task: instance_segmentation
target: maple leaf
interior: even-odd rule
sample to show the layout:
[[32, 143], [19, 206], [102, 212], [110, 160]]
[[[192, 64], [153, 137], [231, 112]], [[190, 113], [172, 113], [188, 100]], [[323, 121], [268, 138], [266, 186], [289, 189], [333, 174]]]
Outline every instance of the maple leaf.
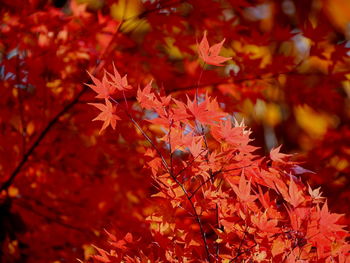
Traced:
[[172, 100], [175, 102], [176, 108], [173, 108], [174, 116], [174, 121], [177, 121], [186, 120], [186, 119], [191, 117], [188, 113], [186, 104], [178, 100], [174, 99]]
[[94, 83], [94, 85], [90, 84], [85, 84], [92, 89], [98, 94], [96, 97], [97, 98], [107, 99], [111, 95], [114, 93], [116, 87], [110, 84], [110, 83], [108, 80], [105, 71], [103, 78], [102, 77], [102, 82], [98, 79], [88, 72], [89, 75]]
[[222, 111], [218, 103], [216, 98], [212, 99], [211, 100], [207, 92], [205, 98], [205, 99], [207, 102], [207, 109], [210, 114], [211, 117], [213, 121], [218, 122], [224, 117], [227, 116], [227, 113], [222, 112]]
[[230, 119], [226, 119], [225, 121], [220, 122], [219, 126], [213, 127], [212, 126], [212, 131], [211, 131], [215, 139], [216, 138], [219, 142], [221, 138], [222, 139], [223, 139], [229, 143], [236, 146], [241, 145], [247, 145], [250, 140], [249, 137], [249, 132], [245, 134], [244, 127], [232, 127], [232, 123]]
[[111, 241], [109, 241], [109, 244], [114, 247], [122, 250], [126, 250], [128, 248], [125, 246], [127, 243], [131, 243], [133, 238], [132, 237], [131, 233], [127, 233], [123, 239], [119, 240], [116, 237], [116, 236], [110, 233], [106, 230], [105, 231]]
[[303, 192], [298, 190], [298, 188], [294, 182], [294, 181], [291, 175], [290, 176], [290, 180], [288, 196], [285, 196], [286, 201], [287, 201], [295, 207], [299, 206], [305, 199], [303, 196]]
[[70, 9], [72, 12], [73, 16], [84, 18], [86, 18], [90, 16], [91, 14], [87, 12], [88, 3], [80, 3], [77, 1], [71, 1], [70, 4]]
[[207, 102], [206, 100], [200, 103], [197, 102], [197, 98], [195, 96], [194, 101], [191, 101], [187, 95], [187, 106], [189, 110], [194, 117], [196, 119], [200, 122], [204, 124], [208, 124], [211, 123], [211, 117], [210, 117], [206, 108], [207, 106]]
[[117, 240], [116, 236], [110, 233], [105, 229], [104, 230], [107, 235], [108, 235], [109, 239], [111, 239], [113, 241], [117, 241]]
[[246, 181], [244, 174], [242, 172], [239, 183], [239, 184], [238, 188], [235, 184], [231, 184], [231, 186], [236, 194], [242, 201], [247, 202], [252, 202], [258, 197], [254, 195], [250, 195], [251, 187], [251, 181]]
[[132, 234], [128, 232], [124, 237], [124, 240], [129, 243], [132, 243], [133, 242], [133, 238]]
[[105, 103], [107, 104], [95, 103], [87, 103], [94, 106], [100, 110], [102, 111], [97, 117], [92, 120], [94, 121], [99, 120], [104, 121], [103, 125], [99, 133], [100, 133], [108, 127], [108, 125], [111, 125], [113, 129], [115, 129], [116, 123], [117, 120], [121, 120], [120, 119], [117, 115], [114, 114], [115, 110], [115, 108], [113, 107], [111, 102], [107, 99], [105, 99]]
[[280, 231], [281, 230], [277, 227], [278, 221], [279, 220], [275, 219], [268, 220], [266, 210], [262, 215], [260, 214], [252, 216], [251, 217], [252, 222], [258, 227], [261, 231], [271, 233], [276, 233]]
[[324, 234], [325, 235], [327, 235], [334, 232], [347, 232], [343, 229], [344, 227], [345, 226], [336, 224], [337, 221], [343, 216], [342, 214], [330, 213], [328, 209], [328, 205], [326, 201], [322, 208], [319, 212], [319, 218], [320, 232]]
[[152, 172], [153, 175], [155, 176], [161, 167], [162, 166], [162, 162], [160, 158], [153, 158], [152, 160], [147, 163], [150, 168], [151, 168]]
[[205, 156], [206, 151], [201, 150], [203, 149], [203, 141], [202, 137], [192, 137], [192, 141], [191, 145], [188, 146], [190, 151], [193, 156], [194, 157], [196, 158], [201, 155]]
[[277, 147], [272, 149], [270, 152], [270, 156], [271, 160], [275, 161], [276, 162], [285, 163], [283, 164], [288, 163], [282, 159], [284, 159], [292, 155], [288, 154], [286, 154], [280, 153], [280, 148], [281, 150], [282, 145], [281, 145]]
[[272, 255], [275, 256], [279, 254], [283, 253], [286, 247], [285, 242], [280, 238], [273, 240], [271, 251]]
[[210, 102], [210, 100], [207, 96], [203, 102], [199, 103], [196, 97], [195, 97], [193, 101], [190, 100], [188, 96], [187, 97], [187, 107], [190, 112], [194, 117], [197, 120], [203, 124], [210, 124], [216, 121], [219, 121], [219, 119], [226, 115], [222, 113], [217, 110], [213, 110], [213, 105], [215, 105], [215, 100], [214, 102]]
[[92, 257], [100, 262], [107, 263], [111, 262], [111, 261], [108, 257], [109, 253], [106, 251], [93, 245], [92, 245], [99, 253], [101, 255], [95, 255]]
[[132, 89], [132, 86], [130, 85], [128, 85], [127, 79], [127, 75], [126, 75], [123, 77], [122, 78], [118, 71], [115, 67], [114, 63], [113, 66], [114, 75], [111, 75], [113, 74], [107, 72], [107, 73], [111, 79], [112, 80], [111, 84], [115, 86], [116, 88], [117, 89], [121, 91], [129, 89]]
[[220, 42], [210, 47], [207, 38], [206, 33], [207, 35], [206, 30], [202, 39], [199, 45], [198, 49], [200, 58], [206, 63], [211, 65], [218, 66], [224, 66], [220, 64], [231, 59], [231, 57], [225, 57], [219, 56], [219, 53], [222, 47], [225, 40], [225, 38]]
[[118, 241], [112, 242], [110, 241], [109, 243], [114, 247], [122, 250], [126, 250], [128, 248], [125, 245], [128, 243], [123, 239], [119, 240], [116, 240]]
[[152, 79], [146, 86], [142, 91], [139, 87], [137, 93], [137, 100], [143, 108], [148, 109], [152, 109], [154, 106], [155, 96], [152, 92], [151, 94], [152, 83]]
[[285, 206], [288, 214], [289, 216], [290, 223], [294, 231], [295, 230], [299, 230], [301, 225], [301, 219], [295, 211], [295, 210], [288, 208], [288, 206]]
[[321, 187], [318, 188], [313, 190], [308, 183], [308, 191], [311, 197], [315, 203], [319, 203], [323, 201], [326, 198], [321, 196], [322, 194], [321, 190], [320, 192]]

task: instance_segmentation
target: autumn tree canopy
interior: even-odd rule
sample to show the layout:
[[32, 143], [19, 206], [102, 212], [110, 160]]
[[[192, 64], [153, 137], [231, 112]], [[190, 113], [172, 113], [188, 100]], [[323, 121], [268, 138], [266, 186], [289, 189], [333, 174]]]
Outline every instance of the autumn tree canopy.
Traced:
[[349, 44], [350, 5], [346, 0], [284, 1], [212, 0], [102, 1], [90, 0], [50, 1], [40, 0], [3, 0], [1, 5], [0, 44], [0, 79], [1, 83], [0, 110], [0, 224], [1, 262], [73, 262], [77, 260], [103, 262], [182, 262], [197, 260], [206, 262], [283, 262], [348, 262], [349, 246], [347, 242], [349, 217], [340, 216], [349, 212], [350, 131]]

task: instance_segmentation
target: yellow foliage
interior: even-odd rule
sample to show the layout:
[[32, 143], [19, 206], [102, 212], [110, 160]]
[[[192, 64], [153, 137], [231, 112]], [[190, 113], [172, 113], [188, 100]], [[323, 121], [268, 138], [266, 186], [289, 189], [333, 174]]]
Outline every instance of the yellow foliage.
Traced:
[[140, 202], [139, 198], [130, 191], [129, 190], [126, 195], [128, 199], [131, 203], [138, 203]]
[[279, 105], [278, 105], [274, 103], [267, 103], [261, 100], [258, 100], [254, 107], [256, 119], [268, 125], [273, 127], [280, 123], [282, 119], [282, 114]]
[[270, 63], [272, 58], [270, 49], [268, 46], [248, 45], [242, 45], [242, 43], [238, 41], [233, 41], [233, 46], [234, 50], [248, 54], [250, 54], [251, 59], [261, 59], [261, 62], [260, 67], [263, 68], [268, 64]]
[[15, 197], [19, 195], [19, 191], [18, 188], [14, 187], [15, 186], [10, 186], [8, 190], [8, 193], [10, 197]]
[[27, 130], [26, 128], [27, 133], [29, 136], [32, 135], [35, 129], [34, 121], [33, 123], [32, 121], [28, 123], [27, 126]]
[[17, 88], [13, 88], [12, 91], [13, 96], [17, 98], [18, 96], [18, 89]]
[[46, 86], [49, 88], [53, 88], [57, 87], [61, 84], [61, 80], [60, 79], [56, 79], [56, 80], [49, 82], [46, 83]]
[[332, 166], [339, 171], [345, 170], [349, 165], [349, 163], [346, 159], [342, 158], [337, 157], [339, 156], [334, 156], [330, 161], [330, 165]]
[[101, 0], [77, 0], [75, 1], [79, 4], [86, 4], [89, 9], [94, 10], [98, 10], [102, 8], [104, 3], [103, 2], [105, 1]]
[[328, 74], [328, 68], [333, 62], [330, 60], [328, 60], [322, 59], [316, 56], [312, 56], [305, 60], [301, 65], [299, 68], [300, 73], [304, 73], [308, 72], [313, 71], [321, 72], [325, 74]]
[[140, 32], [147, 31], [150, 27], [148, 22], [144, 19], [138, 19], [138, 15], [142, 13], [143, 7], [141, 0], [119, 0], [118, 2], [111, 5], [110, 9], [110, 13], [113, 18], [119, 21], [124, 21], [122, 25], [120, 30], [123, 32], [138, 31]]
[[[345, 92], [346, 93], [348, 98], [350, 98], [350, 80], [346, 80], [347, 81], [344, 81], [342, 82], [343, 88]], [[350, 75], [348, 74], [347, 73], [347, 78], [349, 79]]]
[[149, 129], [153, 132], [159, 134], [164, 134], [164, 131], [160, 125], [156, 124], [151, 124], [150, 126], [149, 124]]
[[13, 241], [8, 244], [9, 253], [11, 254], [15, 254], [16, 251], [18, 247], [18, 241], [16, 240]]
[[264, 121], [270, 126], [275, 126], [281, 122], [282, 117], [281, 113], [280, 108], [277, 104], [271, 103], [270, 103], [266, 105], [266, 112]]
[[[252, 113], [254, 109], [254, 105], [251, 100], [247, 99], [245, 99], [243, 103], [241, 111], [243, 116], [243, 118], [250, 113]], [[247, 115], [244, 115], [245, 114]]]
[[137, 0], [120, 0], [116, 3], [112, 4], [111, 9], [111, 13], [112, 17], [118, 20], [131, 19], [129, 18], [134, 17], [138, 15], [142, 12], [142, 5], [141, 1]]
[[96, 253], [94, 248], [90, 245], [85, 244], [82, 246], [84, 253], [84, 259], [87, 260], [93, 255]]
[[166, 46], [166, 50], [170, 57], [170, 58], [175, 59], [182, 59], [183, 57], [183, 55], [179, 49], [179, 48], [174, 45], [175, 39], [170, 37], [166, 37], [168, 38], [165, 38]]
[[324, 3], [324, 9], [329, 18], [330, 22], [337, 28], [344, 32], [345, 34], [348, 30], [349, 32], [350, 11], [350, 1], [346, 0], [325, 0]]
[[313, 109], [306, 105], [302, 106], [296, 106], [294, 109], [296, 120], [299, 126], [310, 136], [314, 138], [322, 138], [325, 133], [329, 127], [335, 127], [337, 123], [337, 119], [325, 113], [319, 112], [314, 111]]

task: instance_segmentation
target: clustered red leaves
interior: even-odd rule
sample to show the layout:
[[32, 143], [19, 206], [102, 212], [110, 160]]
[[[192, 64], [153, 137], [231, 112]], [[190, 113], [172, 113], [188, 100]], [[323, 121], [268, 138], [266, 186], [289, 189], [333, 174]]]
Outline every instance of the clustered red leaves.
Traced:
[[[115, 66], [113, 64], [113, 74], [105, 71], [102, 81], [99, 80], [88, 72], [94, 84], [85, 84], [92, 89], [97, 93], [96, 98], [100, 98], [105, 99], [105, 104], [99, 103], [89, 103], [102, 111], [94, 120], [99, 120], [104, 122], [102, 127], [100, 133], [105, 130], [110, 124], [114, 130], [116, 126], [116, 121], [121, 119], [115, 114], [116, 108], [112, 106], [112, 104], [109, 100], [110, 96], [114, 94], [116, 90], [125, 92], [124, 91], [132, 88], [127, 81], [127, 74], [122, 78]], [[107, 74], [111, 78], [108, 80]], [[125, 98], [125, 94], [123, 93], [123, 94]]]
[[[99, 254], [93, 257], [96, 262], [269, 262], [350, 262], [350, 246], [346, 240], [348, 233], [343, 226], [337, 223], [341, 215], [329, 212], [327, 203], [318, 188], [313, 190], [302, 182], [295, 171], [304, 170], [297, 163], [290, 160], [290, 155], [280, 153], [280, 147], [271, 150], [269, 157], [262, 157], [254, 153], [257, 148], [251, 145], [250, 130], [242, 123], [238, 123], [233, 116], [221, 110], [217, 101], [206, 94], [198, 95], [192, 100], [187, 96], [187, 104], [170, 96], [163, 95], [152, 89], [152, 81], [143, 89], [138, 88], [137, 101], [140, 108], [153, 117], [148, 122], [160, 126], [159, 140], [153, 141], [133, 118], [129, 108], [125, 108], [126, 115], [148, 142], [150, 146], [145, 151], [146, 168], [156, 184], [156, 193], [151, 197], [159, 206], [146, 218], [153, 240], [150, 244], [142, 243], [142, 237], [134, 238], [130, 232], [118, 239], [115, 235], [107, 232], [111, 249], [96, 248]], [[223, 41], [208, 50], [205, 33], [199, 49], [199, 56], [208, 64], [217, 65], [227, 60], [227, 58], [218, 57]], [[104, 84], [115, 86], [104, 77], [102, 82], [92, 79], [99, 88], [91, 87], [100, 94]], [[107, 97], [103, 96], [107, 106], [116, 101], [109, 92]], [[104, 120], [102, 131], [109, 123], [109, 118], [100, 118]], [[120, 74], [113, 76], [120, 80]], [[116, 89], [108, 87], [107, 91]]]
[[[118, 121], [116, 126], [117, 134], [109, 129], [100, 137], [96, 125], [112, 125], [106, 117], [115, 115], [124, 120], [123, 107], [112, 104], [115, 109], [107, 111], [100, 122], [87, 125], [99, 109], [87, 109], [86, 102], [92, 102], [93, 91], [82, 84], [89, 81], [87, 70], [103, 82], [103, 68], [108, 69], [107, 80], [113, 83], [112, 59], [120, 70], [127, 70], [130, 83], [136, 88], [138, 83], [147, 84], [151, 78], [156, 80], [161, 94], [172, 94], [173, 101], [181, 101], [188, 106], [192, 104], [193, 109], [185, 112], [194, 120], [197, 106], [205, 108], [203, 97], [193, 98], [196, 76], [204, 71], [198, 89], [206, 89], [211, 98], [216, 97], [225, 111], [244, 118], [254, 134], [253, 145], [262, 147], [256, 151], [262, 154], [282, 143], [285, 153], [299, 152], [302, 164], [316, 174], [296, 165], [292, 169], [294, 177], [304, 172], [302, 180], [313, 186], [309, 193], [322, 210], [325, 195], [332, 212], [347, 214], [336, 222], [343, 225], [349, 224], [349, 186], [350, 162], [349, 65], [347, 29], [349, 1], [207, 0], [102, 1], [96, 0], [3, 0], [0, 10], [0, 80], [1, 84], [0, 109], [0, 190], [0, 261], [37, 263], [61, 261], [74, 262], [76, 258], [88, 258], [93, 251], [89, 243], [99, 244], [102, 229], [123, 229], [124, 233], [113, 233], [122, 240], [126, 232], [132, 232], [140, 247], [146, 248], [151, 242], [151, 234], [144, 220], [158, 206], [157, 199], [144, 198], [155, 191], [151, 178], [139, 170], [147, 162], [156, 174], [160, 161], [154, 147], [143, 148], [150, 143], [141, 139], [142, 134], [127, 121]], [[167, 149], [167, 139], [157, 122], [165, 122], [150, 110], [140, 111], [138, 104], [132, 104], [136, 99], [136, 89], [125, 89], [130, 111], [139, 125], [143, 128], [162, 153]], [[201, 40], [203, 30], [208, 30], [209, 44], [220, 43], [224, 35], [226, 49], [219, 54], [234, 57], [225, 66], [214, 68], [202, 59], [204, 67], [197, 63], [195, 53], [196, 39]], [[241, 130], [233, 129], [234, 121], [227, 119], [220, 129], [213, 125], [206, 139], [211, 148], [221, 136], [238, 145], [243, 137], [233, 135]], [[173, 149], [180, 137], [191, 142], [190, 152], [195, 156], [200, 153], [203, 139], [174, 133], [169, 135]], [[210, 124], [210, 119], [205, 115], [216, 111], [209, 107], [199, 117]], [[116, 83], [113, 98], [124, 104]], [[298, 113], [298, 108], [304, 106], [313, 112], [306, 115]], [[272, 154], [270, 158], [290, 163], [287, 158]], [[251, 191], [256, 191], [254, 183], [245, 175], [245, 186], [250, 181]], [[264, 214], [258, 214], [255, 221], [264, 224]], [[266, 216], [267, 222], [274, 228], [273, 221]], [[107, 106], [103, 97], [97, 103]], [[149, 121], [142, 121], [142, 116], [150, 117]], [[158, 95], [149, 89], [150, 97]], [[174, 158], [179, 161], [181, 156], [174, 154]]]

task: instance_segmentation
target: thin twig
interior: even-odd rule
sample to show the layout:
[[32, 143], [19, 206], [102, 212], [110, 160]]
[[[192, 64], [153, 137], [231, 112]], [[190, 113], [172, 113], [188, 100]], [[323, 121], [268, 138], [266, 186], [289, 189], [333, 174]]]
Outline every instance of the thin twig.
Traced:
[[21, 204], [19, 201], [17, 204], [17, 202], [13, 204], [16, 205], [17, 205], [41, 217], [45, 218], [48, 222], [52, 222], [57, 224], [63, 227], [81, 232], [86, 232], [86, 229], [75, 226], [73, 226], [62, 221], [56, 218], [49, 217], [33, 209], [30, 205], [26, 204]]
[[[205, 249], [207, 257], [208, 262], [210, 263], [211, 261], [208, 243], [207, 242], [206, 237], [200, 217], [198, 214], [195, 206], [191, 199], [189, 194], [183, 184], [176, 178], [161, 152], [152, 140], [143, 130], [139, 125], [133, 118], [131, 114], [127, 109], [123, 108], [122, 108], [129, 119], [131, 121], [144, 137], [151, 145], [160, 157], [162, 161], [162, 163], [164, 167], [169, 174], [170, 176], [175, 182], [182, 190], [190, 204], [192, 208], [194, 215], [196, 221], [199, 226], [201, 235]], [[109, 97], [109, 99], [118, 105], [120, 105], [118, 101], [117, 101], [111, 97]]]
[[248, 228], [249, 228], [247, 224], [246, 224], [243, 236], [241, 240], [240, 241], [239, 248], [238, 246], [237, 254], [234, 258], [229, 261], [230, 263], [237, 259], [243, 254], [246, 252], [242, 251], [241, 250], [242, 246], [245, 239], [245, 237], [247, 233]]
[[[144, 137], [151, 145], [155, 150], [161, 159], [163, 165], [169, 174], [171, 174], [171, 171], [163, 155], [159, 149], [152, 140], [146, 133], [139, 125], [134, 119], [130, 112], [127, 109], [123, 108], [124, 112], [128, 117], [129, 119], [135, 126]], [[108, 98], [118, 105], [120, 105], [119, 102], [111, 97]]]
[[203, 152], [205, 152], [205, 150], [202, 150], [199, 154], [190, 161], [190, 163], [187, 163], [185, 167], [182, 168], [179, 172], [175, 174], [175, 177], [177, 177], [187, 169], [187, 168], [191, 167], [191, 166], [198, 157], [202, 155]]

